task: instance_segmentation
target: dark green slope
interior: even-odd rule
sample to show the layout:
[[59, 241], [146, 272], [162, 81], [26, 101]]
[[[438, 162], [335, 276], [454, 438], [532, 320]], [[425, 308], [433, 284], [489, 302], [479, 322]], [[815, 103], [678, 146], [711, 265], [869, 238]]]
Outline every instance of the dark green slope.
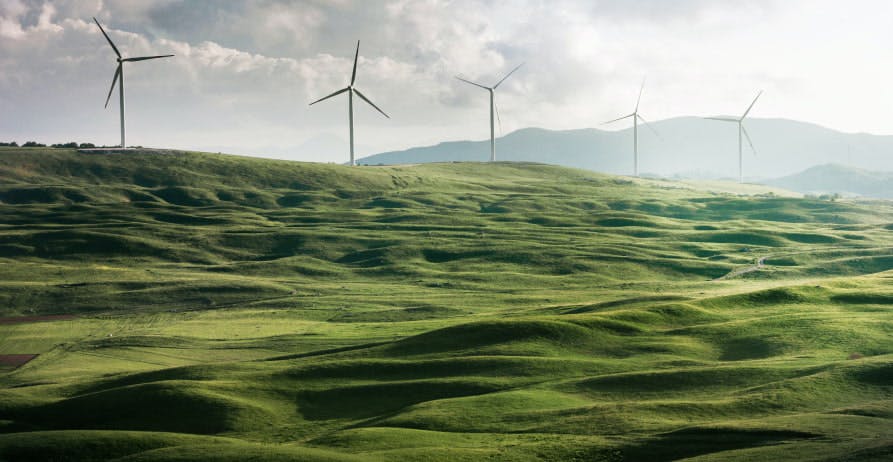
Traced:
[[[847, 249], [876, 248], [875, 241], [848, 239], [847, 223], [882, 220], [867, 207], [826, 201], [713, 195], [539, 164], [438, 164], [413, 167], [351, 168], [206, 154], [138, 152], [95, 155], [62, 150], [0, 150], [0, 196], [4, 212], [0, 218], [0, 256], [20, 262], [57, 262], [62, 281], [35, 292], [11, 274], [0, 313], [51, 313], [104, 310], [119, 306], [177, 308], [228, 306], [238, 302], [285, 298], [310, 289], [314, 281], [412, 282], [435, 292], [441, 286], [481, 290], [513, 280], [522, 285], [578, 287], [595, 284], [618, 284], [630, 278], [644, 284], [670, 277], [699, 282], [724, 275], [759, 251], [772, 252], [791, 244], [822, 243]], [[108, 280], [78, 273], [91, 261], [169, 269], [168, 264], [183, 265], [207, 275], [202, 280], [119, 276]], [[800, 229], [801, 223], [822, 222], [821, 228]], [[435, 304], [430, 313], [450, 312]], [[811, 269], [802, 265], [787, 271], [805, 272]]]

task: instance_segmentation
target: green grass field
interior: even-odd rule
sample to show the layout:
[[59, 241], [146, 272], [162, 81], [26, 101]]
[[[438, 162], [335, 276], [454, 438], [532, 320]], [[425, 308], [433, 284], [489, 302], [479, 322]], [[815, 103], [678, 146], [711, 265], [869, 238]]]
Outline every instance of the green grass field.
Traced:
[[[480, 460], [711, 461], [752, 460], [882, 461], [893, 456], [893, 203], [817, 200], [757, 186], [631, 179], [538, 164], [466, 163], [356, 168], [182, 152], [78, 153], [69, 149], [0, 149], [0, 355], [39, 354], [22, 367], [0, 366], [0, 461]], [[42, 322], [32, 319], [44, 315], [76, 316]]]

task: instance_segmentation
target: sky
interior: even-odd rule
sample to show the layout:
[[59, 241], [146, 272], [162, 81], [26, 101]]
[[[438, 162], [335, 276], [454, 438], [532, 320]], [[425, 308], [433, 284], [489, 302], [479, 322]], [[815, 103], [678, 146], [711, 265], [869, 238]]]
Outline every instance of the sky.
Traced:
[[628, 121], [606, 126], [601, 123], [632, 111], [643, 77], [646, 82], [640, 110], [646, 120], [742, 113], [759, 90], [765, 91], [750, 116], [802, 120], [846, 132], [893, 134], [893, 93], [886, 88], [893, 79], [892, 30], [893, 2], [878, 0], [586, 0], [455, 0], [257, 0], [82, 0], [78, 1], [0, 0], [0, 141], [87, 142], [112, 145], [119, 141], [117, 90], [108, 108], [102, 108], [115, 70], [115, 56], [91, 18], [97, 17], [126, 57], [174, 53], [174, 58], [125, 64], [128, 145], [205, 150], [324, 162], [345, 162], [348, 156], [347, 99], [344, 94], [310, 107], [308, 103], [348, 85], [356, 42], [361, 40], [356, 87], [392, 117], [388, 120], [357, 99], [355, 121], [358, 157], [444, 141], [489, 138], [487, 92], [454, 79], [457, 74], [490, 86], [520, 62], [525, 65], [496, 90], [502, 134], [526, 127], [625, 129]]

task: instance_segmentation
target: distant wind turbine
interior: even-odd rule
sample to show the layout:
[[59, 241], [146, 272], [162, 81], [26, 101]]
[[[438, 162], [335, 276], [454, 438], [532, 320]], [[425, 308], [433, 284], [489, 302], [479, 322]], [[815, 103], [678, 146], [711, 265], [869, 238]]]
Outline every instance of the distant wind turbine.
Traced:
[[754, 154], [756, 154], [756, 151], [749, 135], [743, 123], [744, 120], [755, 104], [763, 92], [761, 89], [750, 105], [740, 118], [722, 117], [707, 117], [704, 119], [717, 120], [727, 122], [733, 122], [738, 124], [738, 137], [739, 171], [739, 183], [743, 183], [743, 156], [742, 133], [744, 138], [746, 138]]
[[354, 86], [356, 78], [358, 55], [360, 42], [358, 40], [355, 56], [350, 84], [346, 87], [331, 94], [310, 103], [311, 106], [317, 103], [333, 97], [348, 91], [349, 99], [349, 121], [350, 143], [350, 165], [355, 166], [354, 136], [353, 119], [353, 95], [354, 93], [370, 105], [387, 118], [391, 118], [386, 113], [379, 108], [358, 90]]
[[520, 64], [507, 74], [492, 87], [488, 87], [465, 79], [459, 76], [456, 76], [457, 79], [466, 83], [479, 87], [488, 91], [490, 98], [490, 161], [493, 162], [496, 160], [495, 145], [494, 112], [498, 118], [498, 112], [496, 112], [494, 92], [497, 87], [524, 64]]
[[639, 166], [638, 151], [638, 122], [640, 120], [656, 134], [657, 132], [654, 128], [647, 124], [646, 120], [638, 112], [641, 98], [644, 88], [645, 80], [643, 79], [641, 87], [633, 113], [606, 122], [603, 124], [608, 124], [629, 118], [632, 118], [634, 123], [633, 127], [634, 167], [634, 176], [638, 177], [639, 173], [638, 164]]
[[170, 57], [174, 57], [174, 54], [128, 58], [123, 58], [120, 52], [94, 16], [94, 21], [97, 25], [117, 56], [118, 65], [116, 69], [110, 89], [105, 104], [106, 109], [116, 83], [118, 83], [120, 101], [119, 105], [120, 119], [121, 143], [121, 148], [125, 148], [125, 106], [124, 87], [123, 64], [126, 62], [131, 62]]

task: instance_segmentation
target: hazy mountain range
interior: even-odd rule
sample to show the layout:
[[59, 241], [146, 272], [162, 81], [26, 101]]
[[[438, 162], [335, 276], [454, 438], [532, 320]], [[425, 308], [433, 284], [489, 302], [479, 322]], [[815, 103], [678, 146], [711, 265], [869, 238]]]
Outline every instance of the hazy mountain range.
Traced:
[[893, 173], [872, 171], [836, 164], [827, 164], [810, 168], [800, 173], [771, 180], [763, 181], [763, 183], [773, 186], [808, 194], [818, 194], [837, 193], [844, 196], [862, 196], [878, 198], [893, 199]]
[[[748, 119], [745, 124], [756, 148], [755, 156], [745, 142], [744, 177], [752, 181], [788, 176], [819, 165], [832, 163], [874, 171], [893, 171], [893, 136], [844, 133], [813, 124], [783, 119]], [[737, 178], [738, 158], [736, 125], [689, 116], [653, 122], [649, 127], [639, 126], [640, 171], [645, 175], [676, 176], [695, 178]], [[526, 127], [497, 139], [497, 160], [541, 162], [616, 174], [630, 174], [632, 170], [632, 128], [616, 131], [607, 131], [593, 128], [557, 131]], [[360, 159], [361, 164], [390, 164], [487, 160], [489, 153], [489, 140], [444, 142], [436, 145], [377, 154]]]

